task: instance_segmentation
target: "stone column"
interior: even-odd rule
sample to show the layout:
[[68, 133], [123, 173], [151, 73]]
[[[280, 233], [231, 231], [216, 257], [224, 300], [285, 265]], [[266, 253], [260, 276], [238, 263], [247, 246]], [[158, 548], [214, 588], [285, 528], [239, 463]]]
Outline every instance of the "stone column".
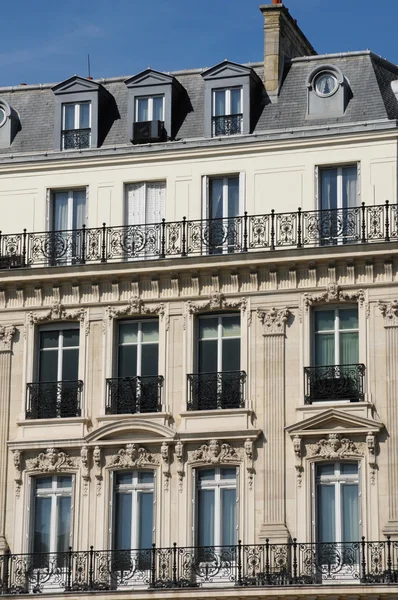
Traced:
[[285, 522], [285, 423], [285, 328], [289, 313], [288, 308], [272, 309], [265, 311], [258, 310], [258, 316], [263, 326], [265, 362], [264, 387], [264, 412], [265, 416], [264, 431], [266, 441], [264, 450], [265, 458], [264, 470], [265, 476], [264, 503], [264, 520], [260, 533], [260, 540], [268, 538], [274, 543], [286, 543], [289, 537]]
[[388, 469], [388, 497], [389, 501], [388, 514], [388, 520], [383, 530], [384, 534], [398, 536], [398, 406], [397, 402], [398, 394], [398, 302], [394, 301], [389, 303], [379, 303], [379, 307], [384, 318], [384, 325], [386, 332], [386, 385], [387, 407], [387, 419], [386, 423], [388, 435], [386, 442], [387, 449]]
[[0, 484], [0, 554], [4, 554], [8, 547], [5, 535], [5, 522], [6, 500], [8, 455], [7, 446], [9, 423], [10, 396], [11, 386], [11, 360], [12, 340], [16, 330], [14, 326], [0, 326], [0, 400], [1, 404], [0, 417], [0, 471], [1, 475]]

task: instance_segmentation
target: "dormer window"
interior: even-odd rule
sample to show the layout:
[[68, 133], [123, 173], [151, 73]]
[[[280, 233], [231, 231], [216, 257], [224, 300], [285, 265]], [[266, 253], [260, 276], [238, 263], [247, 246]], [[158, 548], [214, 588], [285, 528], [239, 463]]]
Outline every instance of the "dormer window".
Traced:
[[91, 102], [78, 102], [74, 103], [66, 103], [62, 105], [62, 148], [65, 150], [87, 148], [91, 147]]
[[135, 122], [156, 121], [160, 121], [164, 122], [164, 102], [165, 100], [164, 95], [155, 95], [157, 96], [137, 97], [136, 100]]
[[0, 98], [0, 148], [6, 148], [10, 147], [13, 141], [15, 136], [20, 128], [20, 124], [18, 115], [14, 109], [6, 102]]
[[307, 115], [307, 119], [319, 119], [324, 120], [330, 118], [338, 118], [344, 116], [347, 106], [349, 98], [349, 84], [340, 69], [333, 65], [329, 64], [324, 64], [318, 66], [312, 70], [307, 79], [306, 83], [308, 92]]
[[242, 103], [242, 87], [219, 89], [213, 91], [213, 98], [212, 135], [215, 136], [238, 134], [242, 133], [243, 118]]

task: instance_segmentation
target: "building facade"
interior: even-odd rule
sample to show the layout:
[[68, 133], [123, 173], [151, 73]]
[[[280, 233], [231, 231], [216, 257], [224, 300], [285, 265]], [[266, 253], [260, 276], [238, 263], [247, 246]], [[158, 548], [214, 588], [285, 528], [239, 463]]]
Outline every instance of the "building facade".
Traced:
[[265, 33], [264, 62], [241, 65], [225, 61], [209, 69], [167, 73], [148, 70], [132, 77], [96, 81], [75, 76], [59, 84], [0, 88], [0, 201], [3, 209], [0, 242], [0, 467], [0, 593], [100, 596], [180, 598], [398, 598], [398, 342], [397, 261], [398, 67], [368, 51], [319, 56], [281, 2], [262, 6]]

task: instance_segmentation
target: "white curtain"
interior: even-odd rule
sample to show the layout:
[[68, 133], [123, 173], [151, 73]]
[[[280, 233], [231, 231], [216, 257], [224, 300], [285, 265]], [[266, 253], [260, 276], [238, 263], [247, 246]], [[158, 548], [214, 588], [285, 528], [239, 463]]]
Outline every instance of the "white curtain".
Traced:
[[83, 225], [86, 221], [86, 190], [73, 191], [73, 216], [72, 229], [81, 229]]
[[68, 229], [68, 209], [69, 201], [68, 203], [69, 192], [56, 192], [54, 199], [54, 210], [53, 229], [56, 231], [60, 231]]
[[357, 166], [351, 167], [346, 167], [342, 169], [342, 184], [343, 188], [342, 192], [343, 196], [343, 208], [352, 208], [357, 206]]
[[334, 209], [337, 208], [337, 169], [326, 169], [321, 172], [321, 209], [324, 210]]

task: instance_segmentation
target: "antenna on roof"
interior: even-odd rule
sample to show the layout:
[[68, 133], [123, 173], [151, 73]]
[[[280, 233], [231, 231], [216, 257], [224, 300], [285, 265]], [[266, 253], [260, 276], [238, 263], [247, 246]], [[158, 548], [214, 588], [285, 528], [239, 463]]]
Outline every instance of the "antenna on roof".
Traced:
[[88, 53], [87, 57], [88, 71], [88, 79], [91, 79], [91, 69], [90, 60], [90, 56]]

